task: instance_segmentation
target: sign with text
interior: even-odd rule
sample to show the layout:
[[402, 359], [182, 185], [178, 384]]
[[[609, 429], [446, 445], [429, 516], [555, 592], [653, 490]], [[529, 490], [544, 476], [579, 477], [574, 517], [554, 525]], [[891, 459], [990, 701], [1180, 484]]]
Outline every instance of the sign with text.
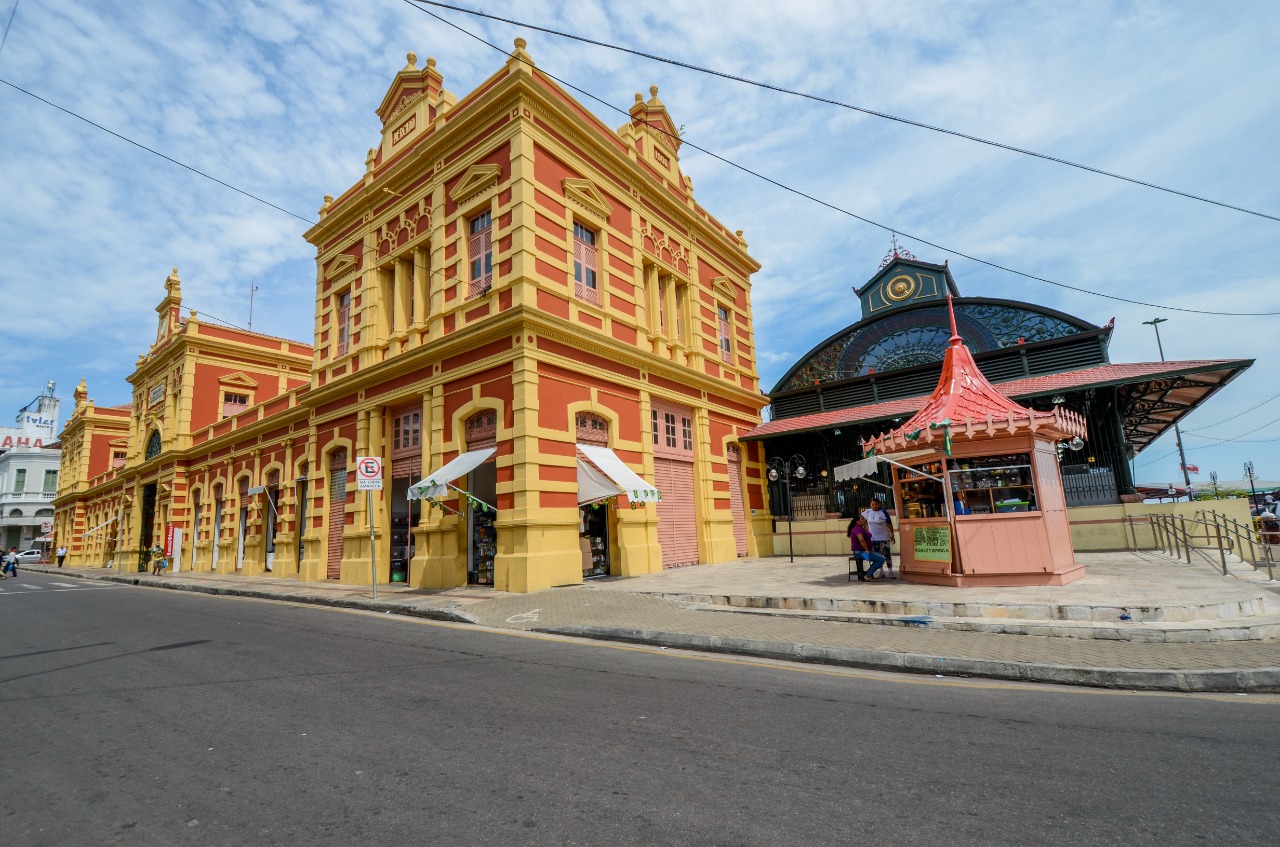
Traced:
[[913, 533], [913, 548], [914, 556], [918, 561], [941, 562], [952, 562], [951, 535], [949, 526], [916, 526]]
[[356, 462], [358, 490], [383, 490], [383, 474], [382, 459], [378, 457], [358, 457]]

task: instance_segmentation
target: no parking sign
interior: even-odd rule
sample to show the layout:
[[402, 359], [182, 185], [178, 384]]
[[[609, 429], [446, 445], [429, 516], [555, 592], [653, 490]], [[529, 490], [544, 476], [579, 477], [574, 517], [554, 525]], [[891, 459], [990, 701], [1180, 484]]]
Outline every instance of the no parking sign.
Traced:
[[358, 490], [383, 490], [382, 458], [378, 457], [357, 457], [357, 476]]

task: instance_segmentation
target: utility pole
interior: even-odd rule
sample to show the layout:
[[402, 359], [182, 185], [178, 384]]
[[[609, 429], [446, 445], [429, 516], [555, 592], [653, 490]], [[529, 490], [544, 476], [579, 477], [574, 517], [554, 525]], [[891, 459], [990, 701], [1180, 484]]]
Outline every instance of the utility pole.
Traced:
[[260, 288], [255, 284], [251, 283], [249, 308], [248, 329], [252, 332], [252, 322], [253, 312], [254, 294]]
[[1250, 501], [1251, 507], [1256, 505], [1261, 506], [1262, 504], [1258, 503], [1255, 484], [1256, 472], [1252, 461], [1246, 461], [1243, 466], [1245, 478], [1249, 481], [1251, 492], [1251, 497]]
[[[1179, 426], [1175, 421], [1174, 426], [1176, 444], [1185, 485], [1188, 491], [1188, 501], [1190, 498], [1191, 483]], [[1145, 325], [1151, 325], [1155, 331], [1158, 348], [1162, 363], [1166, 361], [1163, 351], [1158, 326], [1167, 319], [1157, 317], [1152, 320], [1141, 322]]]

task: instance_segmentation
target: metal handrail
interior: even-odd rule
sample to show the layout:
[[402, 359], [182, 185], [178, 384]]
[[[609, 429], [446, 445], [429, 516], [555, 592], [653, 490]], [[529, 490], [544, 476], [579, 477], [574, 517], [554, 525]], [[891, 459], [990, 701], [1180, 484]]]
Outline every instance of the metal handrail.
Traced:
[[[1266, 564], [1269, 579], [1274, 580], [1274, 553], [1261, 532], [1215, 510], [1196, 510], [1189, 520], [1184, 515], [1170, 515], [1152, 514], [1148, 516], [1156, 546], [1167, 555], [1192, 563], [1192, 551], [1220, 569], [1225, 576], [1229, 573], [1226, 556], [1228, 551], [1257, 569]], [[1128, 521], [1136, 545], [1136, 533], [1133, 529], [1134, 520], [1130, 517]], [[1216, 547], [1218, 552], [1217, 563], [1208, 551]], [[1250, 552], [1248, 560], [1244, 556], [1244, 546], [1247, 541]], [[1197, 544], [1201, 537], [1203, 529], [1203, 545]]]

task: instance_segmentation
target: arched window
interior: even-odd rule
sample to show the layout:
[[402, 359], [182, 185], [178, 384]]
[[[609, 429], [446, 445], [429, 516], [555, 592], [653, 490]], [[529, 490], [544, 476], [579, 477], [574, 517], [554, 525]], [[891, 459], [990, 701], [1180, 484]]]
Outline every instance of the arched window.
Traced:
[[43, 508], [45, 509], [39, 509], [35, 512], [34, 517], [54, 517], [54, 509]]
[[609, 426], [607, 421], [599, 415], [589, 412], [577, 412], [576, 417], [576, 439], [578, 443], [583, 443], [607, 445], [608, 441]]
[[9, 513], [9, 517], [14, 518], [19, 518], [23, 516], [22, 509], [14, 508]]
[[149, 460], [159, 455], [162, 449], [160, 432], [157, 430], [153, 432], [148, 440], [145, 451], [145, 459]]
[[496, 411], [492, 409], [479, 411], [467, 420], [465, 426], [465, 434], [467, 449], [473, 450], [496, 446]]

